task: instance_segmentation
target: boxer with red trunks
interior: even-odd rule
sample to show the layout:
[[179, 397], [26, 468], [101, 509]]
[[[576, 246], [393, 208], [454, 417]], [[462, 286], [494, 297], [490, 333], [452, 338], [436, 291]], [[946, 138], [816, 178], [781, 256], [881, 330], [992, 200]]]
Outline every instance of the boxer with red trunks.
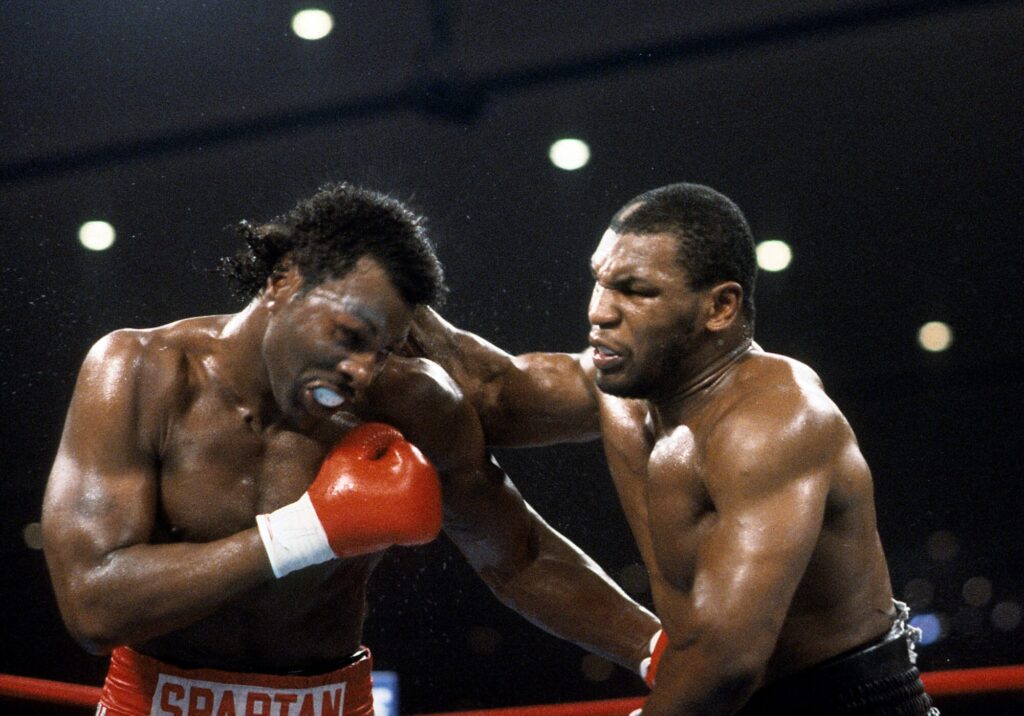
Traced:
[[224, 266], [251, 300], [237, 314], [191, 318], [155, 329], [115, 331], [94, 345], [81, 368], [43, 505], [44, 550], [61, 613], [72, 635], [93, 653], [115, 653], [100, 709], [111, 716], [150, 714], [288, 714], [367, 713], [370, 660], [361, 640], [369, 575], [389, 545], [417, 545], [433, 539], [442, 527], [497, 596], [537, 625], [634, 670], [659, 622], [625, 595], [593, 561], [551, 528], [530, 508], [486, 450], [478, 417], [455, 383], [434, 362], [392, 353], [404, 342], [415, 307], [435, 301], [443, 291], [442, 273], [419, 218], [392, 198], [344, 184], [328, 186], [274, 222], [240, 228], [249, 247]]
[[208, 669], [182, 669], [145, 656], [127, 647], [117, 647], [113, 652], [101, 702], [95, 716], [115, 716], [119, 714], [142, 714], [157, 716], [370, 716], [373, 712], [370, 656], [366, 650], [355, 655], [350, 664], [322, 674], [309, 676], [254, 674]]

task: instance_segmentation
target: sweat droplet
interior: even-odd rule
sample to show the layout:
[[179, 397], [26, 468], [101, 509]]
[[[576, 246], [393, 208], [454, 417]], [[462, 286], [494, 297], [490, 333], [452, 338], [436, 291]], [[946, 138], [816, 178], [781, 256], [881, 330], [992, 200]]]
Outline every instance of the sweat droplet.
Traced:
[[332, 408], [339, 406], [343, 401], [342, 397], [334, 391], [325, 387], [318, 387], [313, 390], [313, 397], [316, 402], [325, 407]]

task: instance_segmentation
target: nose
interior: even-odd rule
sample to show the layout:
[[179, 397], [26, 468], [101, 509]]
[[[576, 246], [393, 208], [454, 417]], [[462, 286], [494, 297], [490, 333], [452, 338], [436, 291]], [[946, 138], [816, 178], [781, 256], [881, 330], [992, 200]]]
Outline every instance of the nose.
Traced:
[[588, 309], [588, 319], [591, 325], [603, 327], [613, 325], [618, 322], [620, 315], [611, 292], [600, 285], [595, 283]]
[[361, 352], [350, 354], [338, 363], [337, 368], [338, 372], [348, 378], [351, 387], [358, 390], [366, 387], [371, 381], [381, 360], [380, 352]]

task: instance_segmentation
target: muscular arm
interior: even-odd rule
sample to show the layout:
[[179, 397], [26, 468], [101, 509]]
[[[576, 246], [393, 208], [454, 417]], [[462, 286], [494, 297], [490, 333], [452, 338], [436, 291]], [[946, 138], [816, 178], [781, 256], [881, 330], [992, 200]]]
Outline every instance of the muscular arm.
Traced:
[[539, 627], [635, 671], [645, 653], [651, 636], [659, 627], [658, 619], [628, 597], [593, 560], [549, 526], [526, 502], [496, 462], [487, 453], [478, 417], [451, 379], [435, 368], [438, 381], [447, 385], [445, 401], [432, 400], [432, 420], [414, 420], [403, 432], [433, 458], [442, 475], [445, 531], [500, 600]]
[[[707, 445], [705, 482], [715, 511], [710, 527], [698, 540], [692, 587], [688, 592], [670, 587], [658, 606], [669, 640], [650, 699], [643, 710], [644, 716], [732, 715], [761, 683], [794, 595], [821, 533], [829, 484], [829, 466], [835, 458], [836, 445], [844, 443], [846, 425], [827, 411], [810, 409], [798, 398], [775, 398], [772, 409], [757, 406], [725, 421], [713, 431]], [[655, 534], [656, 543], [673, 537]], [[672, 558], [663, 552], [658, 560]]]
[[162, 421], [154, 406], [165, 390], [143, 373], [154, 368], [144, 364], [145, 349], [132, 334], [115, 333], [98, 343], [89, 354], [80, 373], [44, 499], [42, 522], [45, 554], [61, 612], [72, 635], [91, 651], [99, 654], [121, 644], [138, 643], [195, 622], [225, 604], [235, 596], [272, 577], [267, 557], [255, 528], [209, 543], [150, 544], [156, 522], [159, 486], [157, 455]]
[[422, 354], [440, 364], [458, 383], [478, 413], [489, 445], [524, 447], [594, 439], [600, 436], [597, 390], [587, 372], [592, 370], [583, 355], [562, 353], [534, 353], [512, 356], [477, 336], [454, 327], [430, 308], [420, 308], [417, 313], [409, 339]]

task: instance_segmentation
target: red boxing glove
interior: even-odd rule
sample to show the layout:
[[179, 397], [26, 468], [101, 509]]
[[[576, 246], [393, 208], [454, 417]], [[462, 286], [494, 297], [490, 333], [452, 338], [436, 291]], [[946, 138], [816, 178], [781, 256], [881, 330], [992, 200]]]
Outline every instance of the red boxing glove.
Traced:
[[649, 687], [653, 689], [658, 665], [664, 652], [668, 645], [668, 638], [663, 629], [659, 629], [652, 638], [650, 647], [651, 653], [650, 657], [643, 659], [641, 663], [640, 670], [641, 675]]
[[381, 551], [392, 545], [413, 545], [427, 543], [438, 535], [442, 522], [442, 503], [440, 485], [436, 472], [427, 459], [393, 427], [378, 423], [366, 423], [352, 430], [332, 448], [307, 492], [298, 501], [266, 515], [257, 515], [257, 524], [275, 574], [279, 577], [300, 568], [332, 559]]

